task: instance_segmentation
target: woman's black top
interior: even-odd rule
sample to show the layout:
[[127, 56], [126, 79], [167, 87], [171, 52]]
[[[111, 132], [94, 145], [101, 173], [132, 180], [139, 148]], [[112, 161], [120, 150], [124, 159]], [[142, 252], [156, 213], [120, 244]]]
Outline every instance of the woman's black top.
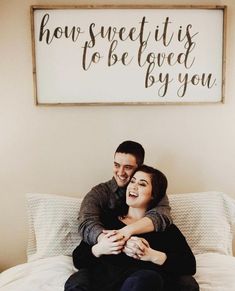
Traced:
[[[93, 255], [91, 251], [91, 246], [83, 241], [80, 244], [73, 252], [73, 260], [74, 264], [77, 269], [88, 269], [89, 276], [89, 280], [91, 284], [91, 290], [100, 291], [114, 291], [119, 290], [121, 285], [128, 276], [134, 272], [143, 269], [154, 270], [160, 273], [166, 282], [167, 282], [165, 290], [178, 290], [174, 287], [177, 277], [184, 275], [193, 275], [196, 271], [196, 265], [195, 258], [183, 235], [176, 225], [172, 224], [164, 232], [152, 232], [139, 235], [141, 237], [145, 238], [153, 249], [167, 253], [167, 258], [163, 265], [160, 266], [156, 264], [131, 258], [123, 253], [116, 255], [104, 255], [98, 258]], [[112, 219], [109, 215], [109, 220], [104, 223], [106, 229], [119, 229], [125, 226], [119, 219], [114, 217]]]

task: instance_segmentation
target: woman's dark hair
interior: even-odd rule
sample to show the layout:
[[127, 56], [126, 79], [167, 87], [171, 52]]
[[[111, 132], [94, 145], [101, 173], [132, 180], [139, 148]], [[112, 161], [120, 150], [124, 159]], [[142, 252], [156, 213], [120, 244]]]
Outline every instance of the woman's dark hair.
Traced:
[[166, 176], [160, 171], [159, 170], [152, 167], [145, 165], [141, 165], [135, 172], [135, 173], [140, 171], [146, 173], [150, 175], [152, 184], [152, 195], [153, 199], [152, 199], [148, 208], [148, 210], [154, 208], [159, 202], [166, 194], [168, 183]]
[[[152, 189], [152, 197], [153, 199], [151, 200], [147, 210], [149, 210], [157, 206], [157, 205], [160, 201], [166, 194], [168, 183], [166, 176], [160, 171], [159, 170], [152, 167], [146, 165], [142, 165], [133, 173], [132, 178], [135, 173], [140, 171], [149, 174], [151, 179]], [[123, 217], [127, 214], [129, 206], [123, 200], [123, 202], [120, 207], [118, 215], [123, 216]]]

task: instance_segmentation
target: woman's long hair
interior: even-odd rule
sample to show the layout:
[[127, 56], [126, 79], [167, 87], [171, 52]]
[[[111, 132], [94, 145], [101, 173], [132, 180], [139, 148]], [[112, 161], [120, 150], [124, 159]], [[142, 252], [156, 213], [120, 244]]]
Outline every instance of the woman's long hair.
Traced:
[[152, 167], [145, 165], [143, 165], [139, 167], [136, 172], [139, 171], [149, 174], [151, 178], [152, 188], [152, 197], [153, 199], [151, 200], [147, 210], [151, 209], [157, 206], [160, 201], [166, 194], [168, 183], [166, 176], [159, 170]]

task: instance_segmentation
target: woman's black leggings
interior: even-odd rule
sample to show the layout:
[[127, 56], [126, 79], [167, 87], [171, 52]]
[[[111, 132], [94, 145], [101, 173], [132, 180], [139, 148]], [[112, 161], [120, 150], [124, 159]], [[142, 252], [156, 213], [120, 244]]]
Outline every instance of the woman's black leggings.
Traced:
[[90, 287], [89, 277], [89, 273], [87, 269], [80, 269], [79, 271], [71, 275], [66, 282], [64, 287], [64, 291], [87, 291], [91, 290]]
[[131, 274], [124, 282], [120, 290], [121, 291], [163, 291], [163, 287], [164, 283], [162, 276], [158, 273], [154, 271], [150, 270], [140, 270]]

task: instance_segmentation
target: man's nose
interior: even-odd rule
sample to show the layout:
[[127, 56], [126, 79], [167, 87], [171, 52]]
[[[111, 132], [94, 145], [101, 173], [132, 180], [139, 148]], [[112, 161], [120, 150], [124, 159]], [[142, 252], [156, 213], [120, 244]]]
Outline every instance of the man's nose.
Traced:
[[120, 167], [119, 170], [119, 175], [124, 175], [125, 173], [124, 167]]

